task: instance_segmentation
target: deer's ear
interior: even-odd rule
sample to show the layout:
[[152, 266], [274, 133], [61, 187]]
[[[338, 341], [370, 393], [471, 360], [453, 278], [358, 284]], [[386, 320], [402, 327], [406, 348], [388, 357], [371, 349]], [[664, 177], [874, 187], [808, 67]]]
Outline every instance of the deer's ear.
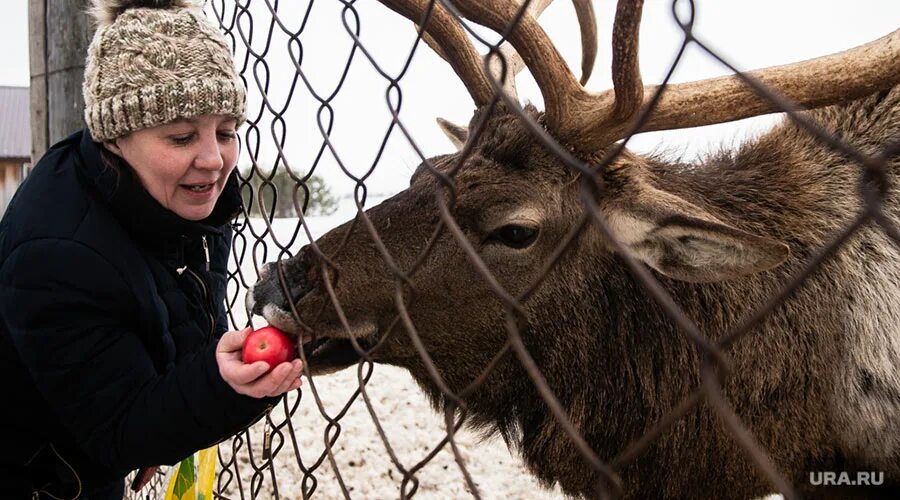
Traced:
[[442, 118], [437, 118], [437, 123], [441, 129], [459, 151], [463, 148], [468, 136], [468, 128], [463, 126], [457, 125]]
[[626, 203], [614, 203], [605, 210], [610, 226], [615, 235], [633, 255], [664, 275], [681, 280], [695, 282], [710, 282], [730, 279], [753, 274], [773, 268], [785, 261], [789, 254], [789, 247], [780, 241], [752, 234], [720, 221], [699, 207], [675, 195], [644, 185], [638, 194]]

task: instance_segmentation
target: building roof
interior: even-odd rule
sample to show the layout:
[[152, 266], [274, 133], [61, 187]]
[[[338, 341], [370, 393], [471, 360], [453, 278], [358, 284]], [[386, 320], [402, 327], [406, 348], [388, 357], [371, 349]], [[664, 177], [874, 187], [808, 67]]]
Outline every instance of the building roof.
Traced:
[[16, 87], [0, 86], [0, 159], [29, 159], [31, 155], [30, 99], [30, 91], [28, 87]]

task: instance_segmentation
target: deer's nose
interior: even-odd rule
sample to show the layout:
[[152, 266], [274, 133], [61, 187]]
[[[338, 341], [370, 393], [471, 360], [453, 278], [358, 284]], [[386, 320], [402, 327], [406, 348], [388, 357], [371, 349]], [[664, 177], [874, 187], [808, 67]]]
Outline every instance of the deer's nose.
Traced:
[[246, 305], [249, 312], [255, 315], [262, 315], [266, 306], [273, 306], [285, 312], [291, 312], [291, 302], [295, 304], [309, 291], [306, 280], [306, 270], [299, 267], [306, 267], [302, 261], [298, 266], [289, 266], [282, 262], [282, 268], [284, 272], [284, 282], [280, 277], [277, 263], [273, 262], [265, 264], [260, 270], [259, 279], [248, 291], [246, 295]]

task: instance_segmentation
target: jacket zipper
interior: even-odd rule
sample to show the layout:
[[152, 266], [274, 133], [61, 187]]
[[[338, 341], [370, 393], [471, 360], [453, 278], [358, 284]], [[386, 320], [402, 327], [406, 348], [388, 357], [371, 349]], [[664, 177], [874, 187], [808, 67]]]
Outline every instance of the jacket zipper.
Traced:
[[201, 238], [205, 259], [205, 271], [208, 272], [210, 271], [210, 256], [208, 244], [206, 235], [203, 235]]
[[[207, 342], [211, 341], [214, 335], [215, 329], [215, 315], [212, 309], [210, 296], [208, 288], [203, 278], [186, 265], [175, 270], [180, 276], [186, 271], [198, 284], [201, 290], [204, 309], [208, 317], [210, 327], [207, 338]], [[210, 267], [209, 249], [205, 234], [202, 238], [202, 243], [205, 259], [205, 268], [208, 272]]]
[[[210, 324], [210, 330], [208, 335], [207, 342], [211, 340], [214, 334], [215, 328], [215, 317], [212, 309], [210, 295], [206, 284], [202, 277], [197, 274], [186, 265], [175, 270], [180, 276], [186, 271], [199, 285], [203, 294], [204, 309], [209, 318]], [[205, 268], [208, 273], [210, 267], [210, 256], [207, 238], [204, 234], [201, 238], [205, 261]], [[212, 443], [204, 448], [208, 448], [212, 446], [217, 445], [227, 440], [237, 433], [247, 429], [251, 425], [246, 425], [240, 427], [233, 432], [230, 432], [227, 436]], [[254, 422], [264, 415], [271, 411], [274, 405], [267, 404], [265, 409], [252, 419]]]

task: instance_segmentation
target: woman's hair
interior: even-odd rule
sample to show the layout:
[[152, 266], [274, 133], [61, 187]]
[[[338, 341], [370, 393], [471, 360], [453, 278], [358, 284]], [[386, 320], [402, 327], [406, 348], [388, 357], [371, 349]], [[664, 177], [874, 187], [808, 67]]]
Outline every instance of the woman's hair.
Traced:
[[100, 157], [101, 167], [105, 170], [111, 170], [115, 175], [115, 184], [114, 189], [118, 191], [122, 178], [123, 168], [130, 168], [124, 160], [101, 144], [97, 146], [100, 148]]

